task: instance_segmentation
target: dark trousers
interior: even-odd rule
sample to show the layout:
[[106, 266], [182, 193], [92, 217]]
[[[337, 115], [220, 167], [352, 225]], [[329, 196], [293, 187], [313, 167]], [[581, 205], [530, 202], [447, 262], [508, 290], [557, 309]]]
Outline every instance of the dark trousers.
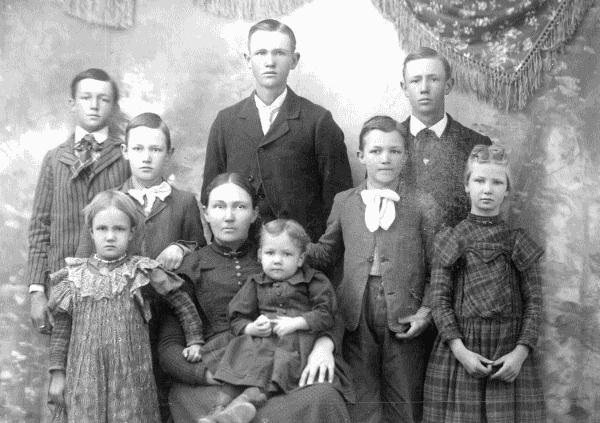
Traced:
[[426, 367], [427, 343], [423, 336], [408, 340], [397, 340], [388, 327], [385, 294], [380, 277], [370, 275], [364, 297], [362, 311], [357, 330], [345, 332], [343, 347], [343, 355], [351, 370], [357, 397], [356, 405], [349, 404], [350, 415], [354, 423], [377, 423], [420, 422], [422, 417], [423, 385]]

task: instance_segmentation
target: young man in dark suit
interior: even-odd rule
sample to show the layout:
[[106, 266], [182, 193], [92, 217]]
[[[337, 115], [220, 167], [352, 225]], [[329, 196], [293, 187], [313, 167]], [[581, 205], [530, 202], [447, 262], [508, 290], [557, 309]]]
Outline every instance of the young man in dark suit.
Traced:
[[255, 80], [255, 92], [249, 97], [219, 113], [212, 126], [208, 141], [204, 171], [203, 190], [219, 174], [225, 172], [236, 172], [248, 179], [258, 191], [258, 205], [262, 223], [278, 217], [295, 219], [306, 228], [312, 240], [316, 241], [326, 228], [326, 220], [331, 208], [335, 194], [352, 187], [351, 173], [343, 133], [327, 110], [294, 93], [287, 85], [288, 73], [297, 66], [300, 56], [295, 50], [296, 40], [293, 32], [288, 26], [272, 19], [267, 19], [256, 24], [249, 30], [248, 51], [245, 57], [248, 68], [252, 70]]
[[480, 134], [462, 125], [445, 112], [445, 98], [452, 90], [454, 82], [448, 60], [431, 48], [423, 47], [407, 55], [404, 62], [402, 88], [411, 105], [411, 116], [402, 123], [405, 133], [408, 137], [412, 168], [418, 188], [431, 194], [445, 213], [446, 224], [454, 226], [466, 217], [470, 208], [464, 186], [463, 175], [468, 156], [475, 145], [480, 144], [490, 145], [491, 141], [489, 137]]

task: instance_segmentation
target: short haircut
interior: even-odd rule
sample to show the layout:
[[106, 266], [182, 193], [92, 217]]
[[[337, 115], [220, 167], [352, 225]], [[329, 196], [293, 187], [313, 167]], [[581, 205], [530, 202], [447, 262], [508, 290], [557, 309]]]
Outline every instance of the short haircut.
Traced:
[[288, 36], [291, 42], [291, 46], [292, 52], [295, 52], [296, 44], [296, 39], [294, 33], [290, 27], [283, 23], [279, 21], [272, 19], [265, 19], [253, 25], [250, 29], [248, 35], [248, 50], [250, 50], [250, 44], [251, 38], [254, 33], [258, 31], [275, 32], [279, 32]]
[[206, 207], [208, 204], [211, 192], [218, 187], [230, 183], [238, 186], [250, 196], [252, 208], [256, 207], [257, 195], [256, 191], [252, 185], [247, 179], [236, 173], [229, 172], [227, 173], [220, 174], [215, 177], [201, 194], [201, 204]]
[[278, 236], [283, 233], [287, 234], [294, 244], [302, 253], [306, 252], [307, 247], [311, 240], [306, 231], [297, 221], [290, 219], [277, 219], [266, 223], [262, 225], [260, 240], [260, 246], [262, 247], [264, 238], [267, 234], [273, 236]]
[[93, 230], [93, 219], [101, 211], [114, 207], [124, 213], [129, 217], [132, 228], [137, 228], [139, 225], [139, 219], [135, 204], [131, 198], [123, 192], [114, 190], [110, 190], [101, 192], [95, 196], [92, 200], [83, 210], [85, 221], [89, 228]]
[[145, 127], [153, 129], [159, 129], [163, 133], [165, 137], [167, 150], [171, 150], [171, 140], [170, 131], [166, 123], [162, 120], [160, 116], [154, 113], [147, 113], [143, 113], [133, 118], [127, 125], [125, 131], [125, 143], [128, 147], [129, 136], [129, 132], [133, 129], [139, 127]]
[[120, 97], [118, 87], [115, 81], [110, 76], [107, 72], [101, 69], [91, 68], [81, 72], [74, 77], [71, 83], [71, 98], [75, 99], [77, 92], [77, 87], [79, 82], [85, 79], [91, 79], [100, 81], [109, 82], [112, 88], [113, 96], [113, 100], [116, 106], [117, 105]]
[[403, 141], [405, 151], [408, 152], [408, 139], [407, 135], [398, 121], [386, 115], [377, 115], [367, 120], [363, 125], [359, 135], [359, 150], [364, 152], [365, 142], [365, 138], [368, 133], [374, 130], [379, 130], [383, 132], [388, 133], [395, 131], [399, 133]]
[[464, 184], [467, 185], [475, 163], [486, 164], [494, 164], [505, 168], [507, 180], [507, 191], [510, 191], [511, 183], [511, 175], [508, 156], [504, 148], [494, 144], [489, 146], [480, 144], [475, 146], [469, 155], [465, 169], [464, 176]]
[[403, 63], [403, 67], [402, 74], [403, 78], [405, 78], [406, 67], [409, 62], [421, 59], [430, 58], [438, 59], [442, 64], [444, 68], [445, 72], [446, 80], [450, 79], [452, 74], [452, 70], [450, 65], [448, 61], [445, 57], [435, 50], [431, 48], [427, 47], [420, 47], [415, 51], [408, 54], [405, 59]]

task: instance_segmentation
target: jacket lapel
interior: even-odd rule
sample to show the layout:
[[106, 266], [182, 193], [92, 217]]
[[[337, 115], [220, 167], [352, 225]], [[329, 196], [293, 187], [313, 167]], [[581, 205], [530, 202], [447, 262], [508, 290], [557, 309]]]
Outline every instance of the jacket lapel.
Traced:
[[158, 197], [154, 203], [154, 204], [150, 213], [146, 219], [147, 220], [149, 220], [160, 213], [172, 200], [173, 194], [173, 187], [170, 195], [166, 197], [164, 201], [159, 200]]
[[122, 157], [121, 146], [122, 142], [119, 140], [110, 136], [105, 142], [106, 143], [98, 160], [92, 167], [91, 172], [90, 181], [98, 174], [107, 167]]
[[259, 144], [264, 137], [257, 108], [253, 97], [254, 93], [247, 98], [238, 115], [241, 130], [256, 144]]
[[62, 144], [62, 150], [59, 157], [58, 156], [58, 161], [70, 167], [77, 161], [77, 157], [74, 154], [74, 134], [72, 134], [67, 140], [66, 142]]
[[285, 135], [290, 129], [288, 120], [293, 119], [298, 119], [300, 114], [300, 104], [298, 96], [288, 87], [288, 92], [279, 112], [269, 131], [265, 136], [259, 146], [263, 146], [273, 142]]
[[355, 192], [356, 200], [363, 214], [363, 221], [364, 219], [364, 213], [366, 209], [366, 205], [362, 199], [361, 192], [362, 191], [367, 188], [367, 180], [365, 179], [366, 180], [362, 181], [360, 185], [355, 188]]

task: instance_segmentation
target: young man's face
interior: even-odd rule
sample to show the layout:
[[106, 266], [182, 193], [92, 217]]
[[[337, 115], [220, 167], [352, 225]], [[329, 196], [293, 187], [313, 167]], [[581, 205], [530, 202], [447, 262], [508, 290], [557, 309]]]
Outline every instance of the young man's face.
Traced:
[[165, 134], [157, 128], [142, 127], [133, 128], [129, 131], [127, 143], [122, 145], [122, 149], [124, 158], [129, 161], [132, 174], [146, 187], [153, 186], [159, 182], [163, 174], [165, 168], [173, 152], [173, 149], [168, 150]]
[[451, 91], [453, 84], [453, 80], [446, 77], [445, 71], [442, 61], [436, 58], [424, 58], [411, 61], [407, 63], [404, 75], [404, 80], [401, 84], [405, 94], [410, 103], [413, 114], [422, 121], [428, 121], [427, 117], [437, 117], [442, 118], [445, 111], [445, 96]]
[[115, 106], [114, 95], [110, 82], [91, 79], [84, 79], [78, 82], [76, 90], [75, 97], [69, 100], [72, 112], [75, 116], [76, 125], [80, 126], [88, 132], [94, 132], [106, 126]]
[[299, 60], [299, 54], [293, 51], [290, 38], [285, 34], [279, 32], [261, 31], [257, 31], [252, 36], [249, 42], [249, 53], [245, 57], [248, 68], [252, 70], [257, 86], [268, 90], [283, 91], [286, 85], [289, 72], [296, 67]]
[[360, 163], [366, 167], [367, 178], [371, 185], [376, 189], [387, 188], [397, 182], [407, 162], [407, 156], [403, 139], [399, 132], [393, 131], [388, 133], [378, 130], [372, 130], [364, 136], [364, 145], [362, 151], [358, 151], [357, 155]]

